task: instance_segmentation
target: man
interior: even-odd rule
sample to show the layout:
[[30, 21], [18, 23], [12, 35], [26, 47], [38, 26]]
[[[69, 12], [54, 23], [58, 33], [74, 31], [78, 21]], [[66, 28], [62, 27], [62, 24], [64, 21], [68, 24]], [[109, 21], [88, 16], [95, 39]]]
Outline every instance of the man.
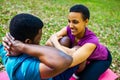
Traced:
[[[43, 22], [38, 18], [32, 15], [23, 13], [15, 16], [11, 19], [10, 26], [9, 25], [10, 34], [7, 35], [7, 38], [4, 38], [4, 40], [3, 45], [0, 45], [0, 56], [2, 57], [3, 63], [7, 72], [9, 76], [10, 80], [37, 80], [50, 78], [55, 76], [59, 74], [65, 70], [69, 67], [72, 61], [72, 58], [61, 51], [55, 48], [46, 46], [42, 46], [38, 45], [41, 37], [42, 33]], [[37, 45], [33, 45], [36, 44], [38, 44]], [[6, 50], [6, 51], [4, 50], [5, 48]], [[15, 37], [15, 42], [14, 40]], [[2, 46], [4, 45], [5, 47]], [[10, 46], [12, 47], [9, 47]], [[9, 56], [6, 56], [7, 55]], [[32, 57], [33, 56], [35, 57]]]

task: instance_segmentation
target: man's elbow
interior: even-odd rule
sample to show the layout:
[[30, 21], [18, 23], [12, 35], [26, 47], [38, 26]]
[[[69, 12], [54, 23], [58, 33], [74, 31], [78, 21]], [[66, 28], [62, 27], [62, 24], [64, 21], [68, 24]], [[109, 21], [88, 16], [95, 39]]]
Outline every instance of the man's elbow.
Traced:
[[73, 60], [73, 58], [72, 57], [68, 55], [68, 57], [66, 59], [66, 63], [65, 64], [69, 66], [70, 66]]
[[62, 59], [62, 63], [64, 66], [65, 67], [69, 67], [71, 64], [73, 60], [74, 59], [70, 56], [66, 54], [65, 55], [63, 58], [65, 59]]

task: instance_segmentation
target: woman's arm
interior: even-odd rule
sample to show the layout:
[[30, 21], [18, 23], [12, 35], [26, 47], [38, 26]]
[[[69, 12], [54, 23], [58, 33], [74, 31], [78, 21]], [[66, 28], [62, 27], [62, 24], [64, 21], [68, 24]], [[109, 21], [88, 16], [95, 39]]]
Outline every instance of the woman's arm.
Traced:
[[56, 34], [52, 35], [50, 38], [51, 42], [53, 45], [53, 46], [62, 51], [72, 56], [72, 53], [75, 52], [76, 49], [72, 48], [69, 48], [64, 46], [59, 43], [58, 39]]
[[[56, 33], [55, 34], [57, 35], [57, 39], [59, 39], [66, 35], [67, 35], [67, 33], [66, 28], [68, 27], [65, 27]], [[46, 43], [45, 45], [47, 46], [51, 46], [54, 47], [50, 39], [51, 38], [49, 38]]]
[[84, 61], [88, 59], [88, 58], [92, 53], [94, 51], [96, 47], [96, 45], [92, 43], [87, 43], [85, 44], [78, 49], [76, 49], [78, 50], [74, 52], [72, 56], [73, 57], [73, 61], [71, 65], [71, 67], [83, 62]]
[[56, 48], [72, 56], [73, 57], [73, 61], [70, 67], [72, 67], [81, 63], [86, 60], [87, 60], [87, 59], [92, 53], [95, 49], [96, 47], [96, 45], [92, 43], [87, 43], [82, 46], [76, 50], [71, 49], [61, 45], [58, 41], [56, 35], [54, 35], [51, 37], [51, 41]]

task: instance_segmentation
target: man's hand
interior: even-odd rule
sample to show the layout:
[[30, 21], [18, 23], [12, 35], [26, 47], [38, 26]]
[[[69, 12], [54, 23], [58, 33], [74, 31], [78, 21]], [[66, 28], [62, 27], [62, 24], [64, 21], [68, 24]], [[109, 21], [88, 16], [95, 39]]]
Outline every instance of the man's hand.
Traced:
[[22, 52], [23, 46], [24, 48], [24, 43], [20, 42], [21, 41], [15, 40], [9, 33], [7, 34], [6, 35], [3, 39], [3, 47], [4, 45], [6, 52], [7, 50], [7, 54], [5, 55], [10, 56], [17, 56], [21, 54]]

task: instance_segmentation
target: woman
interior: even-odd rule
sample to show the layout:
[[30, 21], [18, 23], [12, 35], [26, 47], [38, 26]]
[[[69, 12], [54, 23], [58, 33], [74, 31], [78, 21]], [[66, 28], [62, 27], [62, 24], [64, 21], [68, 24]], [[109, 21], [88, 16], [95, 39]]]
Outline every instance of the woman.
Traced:
[[[87, 7], [83, 5], [79, 4], [81, 5], [75, 5], [70, 8], [70, 11], [68, 15], [68, 25], [50, 37], [50, 38], [46, 43], [46, 45], [50, 46], [54, 46], [55, 47], [72, 56], [73, 57], [73, 61], [71, 65], [69, 66], [72, 67], [78, 65], [83, 62], [87, 61], [86, 65], [87, 65], [83, 71], [82, 72], [78, 72], [76, 71], [74, 75], [75, 77], [76, 75], [77, 79], [84, 80], [98, 80], [99, 76], [106, 71], [109, 67], [111, 63], [112, 59], [110, 53], [106, 47], [100, 43], [97, 37], [92, 31], [87, 28], [90, 16], [90, 13]], [[63, 46], [59, 43], [59, 41], [63, 36], [68, 36], [70, 39], [70, 48]], [[75, 46], [81, 46], [76, 50], [73, 48], [71, 48]]]

